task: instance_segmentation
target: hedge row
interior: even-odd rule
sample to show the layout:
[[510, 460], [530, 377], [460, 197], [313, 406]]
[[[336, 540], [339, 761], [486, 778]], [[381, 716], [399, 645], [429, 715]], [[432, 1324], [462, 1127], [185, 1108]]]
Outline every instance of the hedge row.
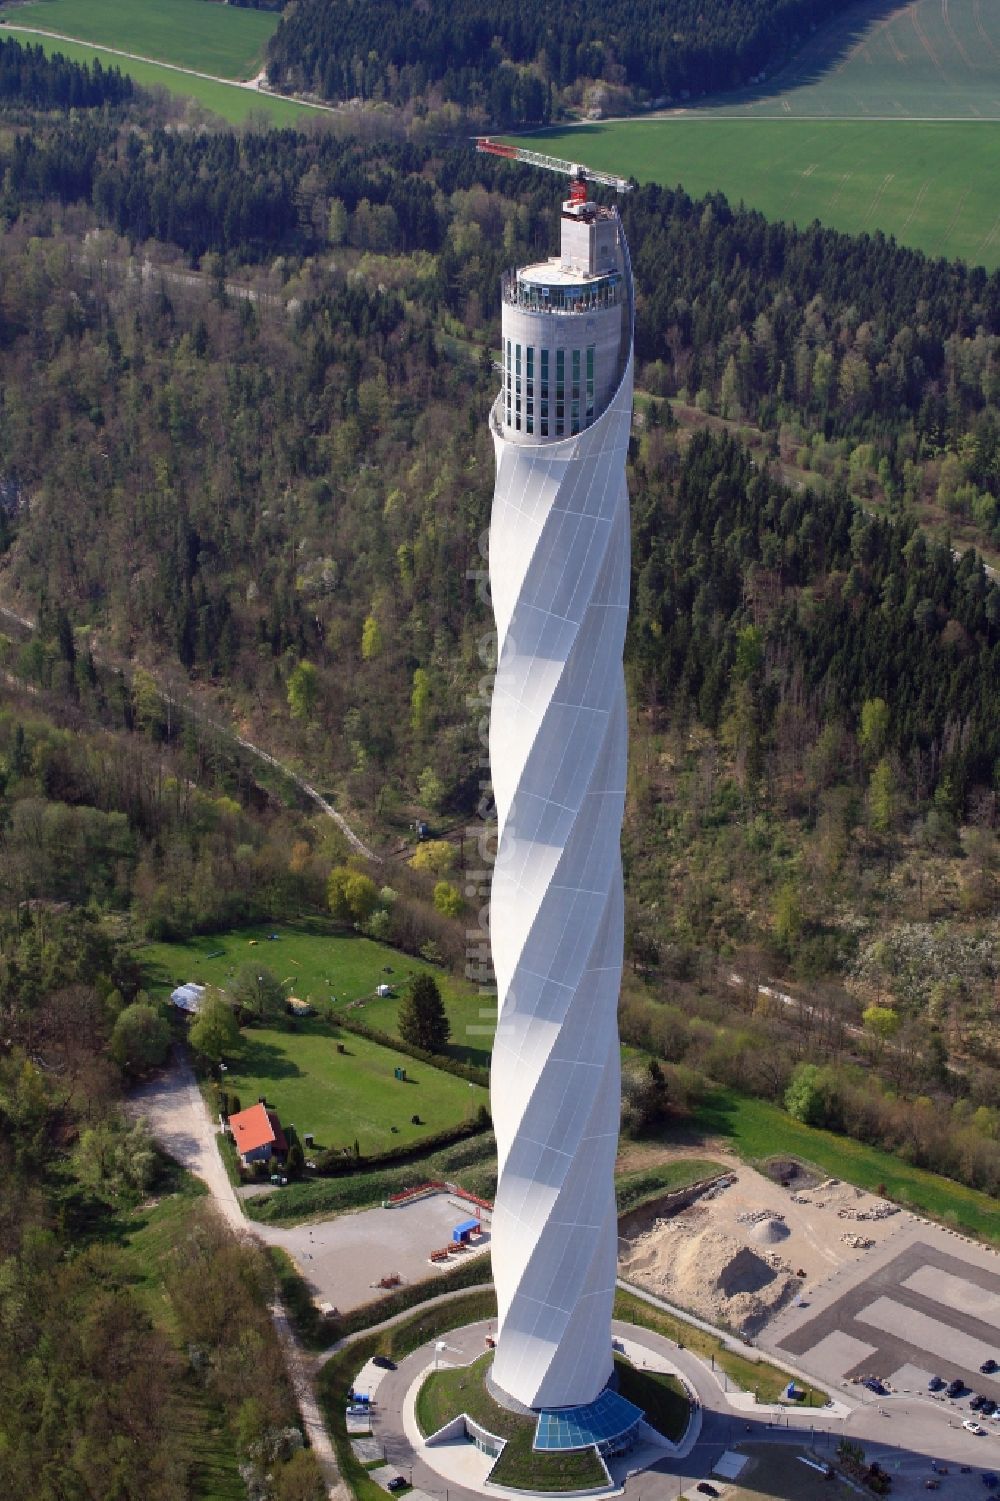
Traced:
[[383, 1031], [338, 1011], [334, 1020], [337, 1026], [373, 1042], [406, 1055], [440, 1070], [484, 1087], [489, 1087], [489, 1070], [459, 1061], [442, 1054], [422, 1049], [398, 1037]]
[[329, 1150], [319, 1152], [315, 1157], [316, 1173], [323, 1177], [341, 1177], [361, 1173], [376, 1172], [382, 1169], [412, 1162], [459, 1142], [489, 1130], [491, 1125], [489, 1113], [482, 1105], [473, 1120], [462, 1122], [414, 1142], [368, 1155], [357, 1155]]

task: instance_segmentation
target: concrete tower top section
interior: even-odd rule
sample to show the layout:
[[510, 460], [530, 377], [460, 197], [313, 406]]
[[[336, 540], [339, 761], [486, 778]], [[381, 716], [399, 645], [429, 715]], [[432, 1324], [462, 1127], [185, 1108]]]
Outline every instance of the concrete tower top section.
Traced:
[[497, 436], [516, 444], [535, 445], [570, 438], [592, 425], [606, 408], [621, 379], [628, 357], [631, 328], [627, 263], [621, 220], [615, 210], [574, 196], [562, 204], [560, 255], [507, 273], [502, 282], [503, 389], [493, 417]]

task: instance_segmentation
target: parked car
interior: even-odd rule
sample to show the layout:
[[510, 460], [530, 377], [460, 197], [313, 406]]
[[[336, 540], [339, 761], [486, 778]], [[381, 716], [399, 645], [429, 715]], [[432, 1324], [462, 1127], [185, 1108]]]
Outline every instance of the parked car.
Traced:
[[402, 1490], [408, 1488], [408, 1483], [404, 1477], [397, 1475], [387, 1482], [387, 1490], [390, 1492], [397, 1492]]
[[866, 1389], [877, 1395], [888, 1395], [888, 1390], [882, 1382], [872, 1376], [864, 1380], [863, 1384]]
[[973, 1396], [969, 1404], [971, 1411], [979, 1411], [984, 1403], [987, 1399], [983, 1396], [978, 1394]]
[[972, 1419], [965, 1419], [962, 1425], [965, 1430], [977, 1436], [985, 1434], [987, 1430], [980, 1424]]
[[936, 1392], [942, 1389], [946, 1386], [946, 1382], [938, 1375], [933, 1375], [928, 1382], [928, 1390]]
[[718, 1489], [708, 1482], [704, 1481], [699, 1483], [696, 1487], [696, 1492], [712, 1497], [719, 1497], [720, 1493]]
[[390, 1371], [397, 1369], [396, 1363], [392, 1359], [387, 1356], [379, 1354], [372, 1357], [372, 1364], [377, 1367]]
[[993, 1398], [985, 1397], [982, 1402], [980, 1408], [981, 1413], [985, 1416], [992, 1417], [998, 1411], [998, 1404]]
[[946, 1390], [946, 1395], [950, 1398], [954, 1398], [965, 1389], [964, 1382], [960, 1379], [956, 1378], [949, 1383]]
[[992, 1374], [1000, 1368], [1000, 1363], [994, 1358], [990, 1357], [980, 1365], [980, 1371], [985, 1374]]

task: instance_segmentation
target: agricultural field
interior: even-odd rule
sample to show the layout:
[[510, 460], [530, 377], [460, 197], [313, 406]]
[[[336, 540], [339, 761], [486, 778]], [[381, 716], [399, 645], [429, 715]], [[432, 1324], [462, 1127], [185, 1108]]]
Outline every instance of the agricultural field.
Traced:
[[791, 65], [756, 88], [693, 103], [656, 116], [538, 132], [531, 140], [547, 151], [609, 171], [684, 189], [694, 197], [718, 190], [773, 219], [805, 226], [813, 221], [854, 234], [879, 230], [916, 249], [993, 269], [1000, 265], [1000, 8], [986, 0], [915, 0], [895, 5], [886, 0], [864, 0], [808, 40]]
[[912, 0], [908, 3], [862, 0], [808, 40], [790, 65], [752, 89], [700, 102], [696, 108], [759, 117], [794, 117], [1000, 120], [1000, 9], [990, 0]]
[[300, 126], [316, 116], [316, 111], [308, 106], [233, 83], [217, 81], [162, 64], [127, 59], [104, 48], [85, 43], [57, 40], [40, 33], [16, 32], [0, 26], [0, 35], [18, 36], [26, 43], [41, 45], [47, 54], [60, 54], [71, 60], [91, 64], [98, 60], [104, 68], [116, 67], [133, 78], [137, 85], [150, 89], [160, 88], [191, 99], [233, 125], [241, 125], [254, 118], [276, 127]]
[[833, 120], [745, 120], [690, 113], [669, 118], [616, 121], [537, 133], [521, 143], [597, 168], [684, 189], [695, 198], [717, 190], [770, 218], [806, 226], [814, 220], [849, 233], [881, 231], [924, 253], [962, 259], [992, 270], [1000, 265], [1000, 123]]
[[266, 44], [278, 24], [279, 14], [196, 0], [32, 0], [0, 10], [0, 18], [18, 27], [37, 29], [227, 79], [244, 80], [255, 76], [263, 66]]
[[[293, 1123], [300, 1134], [314, 1133], [316, 1150], [353, 1147], [356, 1140], [363, 1155], [407, 1146], [472, 1118], [480, 1105], [489, 1103], [486, 1089], [353, 1034], [343, 1033], [318, 1017], [291, 1023], [243, 1030], [238, 1052], [227, 1060], [226, 1089], [237, 1094], [245, 1107], [264, 1095], [284, 1124]], [[395, 1068], [405, 1069], [405, 1081], [394, 1078]], [[412, 1124], [414, 1114], [420, 1117], [420, 1125]]]

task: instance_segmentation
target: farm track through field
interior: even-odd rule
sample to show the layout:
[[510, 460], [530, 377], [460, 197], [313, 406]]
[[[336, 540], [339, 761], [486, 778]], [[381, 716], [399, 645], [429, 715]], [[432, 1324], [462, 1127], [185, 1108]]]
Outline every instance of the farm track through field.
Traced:
[[[205, 72], [150, 56], [123, 50], [99, 43], [42, 28], [22, 26], [0, 18], [0, 27], [7, 31], [90, 48], [114, 57], [144, 64], [173, 73], [228, 87], [250, 91], [263, 97], [285, 100], [287, 96], [275, 94], [261, 85], [261, 73], [246, 81]], [[339, 113], [336, 106], [299, 98], [292, 102], [302, 107], [329, 113]]]

